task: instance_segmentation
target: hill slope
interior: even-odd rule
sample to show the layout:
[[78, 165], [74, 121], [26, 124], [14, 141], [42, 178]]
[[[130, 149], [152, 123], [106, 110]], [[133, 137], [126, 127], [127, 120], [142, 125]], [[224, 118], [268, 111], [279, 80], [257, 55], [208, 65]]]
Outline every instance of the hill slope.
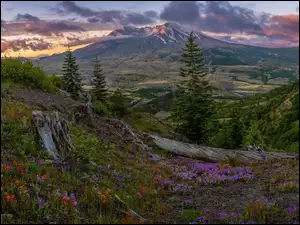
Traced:
[[255, 143], [264, 147], [268, 150], [273, 149], [295, 152], [299, 152], [299, 83], [291, 83], [293, 84], [284, 85], [269, 92], [264, 94], [258, 94], [239, 101], [220, 103], [216, 117], [220, 123], [217, 134], [209, 140], [212, 145], [218, 146], [231, 145], [225, 140], [232, 139], [229, 136], [231, 131], [233, 136], [242, 136], [242, 143], [244, 146]]

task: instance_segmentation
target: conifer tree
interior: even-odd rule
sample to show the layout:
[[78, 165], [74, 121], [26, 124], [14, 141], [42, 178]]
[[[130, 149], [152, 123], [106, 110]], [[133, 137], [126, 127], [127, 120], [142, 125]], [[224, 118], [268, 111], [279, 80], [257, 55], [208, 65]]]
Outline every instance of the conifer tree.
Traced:
[[63, 86], [66, 91], [70, 93], [73, 98], [78, 98], [80, 93], [82, 90], [81, 77], [80, 77], [78, 64], [76, 62], [76, 58], [73, 56], [71, 51], [69, 47], [68, 49], [65, 57], [65, 61], [63, 65], [63, 78], [62, 76], [63, 82]]
[[207, 74], [204, 69], [204, 57], [202, 49], [195, 43], [195, 38], [192, 31], [188, 38], [186, 46], [183, 50], [181, 62], [180, 74], [183, 79], [177, 86], [175, 102], [172, 112], [172, 117], [177, 124], [176, 129], [179, 132], [187, 136], [189, 139], [199, 143], [204, 143], [207, 131], [207, 125], [212, 115], [213, 109], [213, 104], [211, 96], [211, 91], [212, 89], [208, 82], [204, 78]]
[[94, 85], [93, 92], [94, 96], [96, 99], [101, 101], [104, 102], [106, 101], [107, 94], [106, 83], [105, 78], [102, 72], [99, 61], [98, 62], [97, 56], [94, 62], [94, 67], [92, 84]]

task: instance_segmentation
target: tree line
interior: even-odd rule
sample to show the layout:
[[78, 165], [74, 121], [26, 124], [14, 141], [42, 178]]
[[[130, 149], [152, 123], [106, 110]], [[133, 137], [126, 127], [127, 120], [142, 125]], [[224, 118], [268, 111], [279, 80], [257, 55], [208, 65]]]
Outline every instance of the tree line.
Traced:
[[[209, 83], [205, 78], [207, 74], [204, 68], [204, 57], [202, 49], [195, 43], [195, 38], [193, 32], [190, 32], [186, 45], [183, 49], [181, 61], [182, 65], [180, 71], [181, 80], [177, 85], [175, 104], [172, 111], [173, 120], [176, 121], [176, 131], [186, 135], [190, 139], [196, 142], [203, 142], [206, 136], [206, 132], [208, 124], [212, 116], [214, 106], [212, 96], [212, 88]], [[71, 94], [73, 98], [78, 98], [79, 94], [82, 90], [79, 68], [73, 55], [70, 49], [68, 49], [63, 66], [63, 77], [64, 89]], [[107, 92], [105, 78], [97, 57], [96, 56], [93, 66], [92, 86], [93, 84], [92, 93], [94, 98], [102, 102], [106, 102]]]
[[[78, 63], [77, 65], [76, 60], [76, 59], [72, 54], [70, 48], [68, 48], [62, 70], [63, 74], [62, 78], [63, 82], [63, 89], [70, 93], [73, 98], [78, 98], [81, 92], [82, 93], [83, 92], [82, 85], [82, 80], [80, 76]], [[93, 68], [92, 83], [93, 87], [92, 89], [93, 97], [97, 100], [101, 100], [99, 101], [105, 102], [107, 95], [107, 91], [105, 78], [99, 62], [98, 58], [96, 57], [93, 64]]]

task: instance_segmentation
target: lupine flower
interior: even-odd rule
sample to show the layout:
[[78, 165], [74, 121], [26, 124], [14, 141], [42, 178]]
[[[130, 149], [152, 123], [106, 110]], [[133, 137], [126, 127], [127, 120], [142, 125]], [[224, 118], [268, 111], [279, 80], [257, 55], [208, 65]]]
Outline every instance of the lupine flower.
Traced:
[[296, 214], [294, 213], [298, 210], [296, 209], [299, 209], [299, 207], [294, 205], [293, 206], [289, 206], [288, 209], [290, 215]]

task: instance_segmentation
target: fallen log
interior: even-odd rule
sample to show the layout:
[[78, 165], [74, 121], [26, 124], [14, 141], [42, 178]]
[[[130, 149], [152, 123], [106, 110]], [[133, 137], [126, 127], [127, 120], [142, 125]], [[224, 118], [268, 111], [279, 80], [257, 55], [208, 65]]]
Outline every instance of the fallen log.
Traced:
[[167, 151], [174, 153], [178, 155], [199, 159], [206, 160], [213, 162], [220, 162], [225, 161], [230, 158], [244, 163], [264, 161], [271, 159], [294, 159], [299, 158], [299, 154], [286, 153], [272, 152], [252, 151], [238, 150], [230, 150], [226, 149], [209, 147], [193, 144], [186, 143], [156, 136], [151, 134], [150, 136], [158, 147]]

